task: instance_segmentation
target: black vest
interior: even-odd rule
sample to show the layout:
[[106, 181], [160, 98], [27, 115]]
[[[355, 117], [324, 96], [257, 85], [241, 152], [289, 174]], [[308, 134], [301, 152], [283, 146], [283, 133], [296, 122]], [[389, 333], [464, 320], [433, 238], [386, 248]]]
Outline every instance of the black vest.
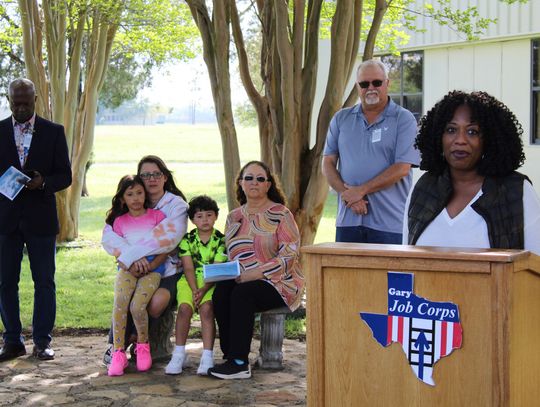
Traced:
[[[486, 177], [482, 186], [483, 195], [470, 206], [486, 221], [491, 248], [510, 249], [524, 249], [523, 192], [523, 183], [527, 176], [514, 172], [504, 177]], [[453, 193], [452, 185], [448, 169], [438, 177], [426, 172], [416, 184], [412, 194], [408, 212], [408, 225], [409, 229], [408, 244], [415, 244], [419, 237], [432, 220], [445, 208]]]

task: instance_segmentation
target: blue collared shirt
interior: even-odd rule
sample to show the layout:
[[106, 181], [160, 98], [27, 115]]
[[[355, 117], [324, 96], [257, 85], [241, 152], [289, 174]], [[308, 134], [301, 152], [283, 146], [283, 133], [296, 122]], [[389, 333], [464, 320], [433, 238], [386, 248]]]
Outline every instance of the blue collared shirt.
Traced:
[[[417, 128], [417, 123], [412, 113], [390, 100], [375, 122], [369, 125], [359, 104], [339, 111], [331, 120], [323, 155], [338, 155], [338, 170], [344, 182], [350, 185], [360, 185], [370, 180], [395, 163], [407, 163], [417, 166], [420, 160], [419, 152], [414, 147]], [[390, 187], [368, 195], [368, 215], [358, 215], [348, 208], [338, 195], [338, 213], [336, 219], [336, 226], [364, 226], [384, 232], [401, 233], [404, 208], [408, 193], [412, 185], [412, 170], [408, 175]]]

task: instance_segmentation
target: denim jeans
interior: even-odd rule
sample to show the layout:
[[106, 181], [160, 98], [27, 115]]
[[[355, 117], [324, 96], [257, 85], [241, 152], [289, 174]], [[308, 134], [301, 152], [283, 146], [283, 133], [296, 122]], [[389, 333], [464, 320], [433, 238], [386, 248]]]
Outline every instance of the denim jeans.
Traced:
[[372, 243], [385, 244], [402, 244], [402, 233], [396, 233], [380, 231], [363, 226], [353, 226], [351, 227], [336, 227], [336, 242]]

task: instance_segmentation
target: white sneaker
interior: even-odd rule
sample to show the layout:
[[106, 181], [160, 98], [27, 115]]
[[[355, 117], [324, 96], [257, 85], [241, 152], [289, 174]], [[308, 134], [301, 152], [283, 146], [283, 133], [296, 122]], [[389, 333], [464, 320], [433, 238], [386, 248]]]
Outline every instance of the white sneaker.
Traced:
[[200, 361], [200, 364], [197, 370], [197, 374], [200, 375], [208, 375], [208, 370], [213, 367], [214, 367], [214, 363], [213, 358], [209, 357], [202, 357]]
[[173, 353], [170, 361], [167, 366], [166, 365], [165, 372], [166, 374], [175, 375], [179, 374], [182, 372], [182, 368], [186, 366], [187, 360], [187, 355], [184, 353], [181, 354], [177, 353]]

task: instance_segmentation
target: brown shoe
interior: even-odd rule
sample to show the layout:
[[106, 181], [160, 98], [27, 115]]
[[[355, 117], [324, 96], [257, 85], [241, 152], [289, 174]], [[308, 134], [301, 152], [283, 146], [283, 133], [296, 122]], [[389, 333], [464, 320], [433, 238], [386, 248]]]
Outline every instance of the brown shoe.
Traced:
[[21, 343], [18, 344], [6, 343], [0, 349], [0, 362], [6, 361], [22, 356], [26, 354], [25, 346]]
[[32, 356], [40, 360], [52, 360], [54, 359], [55, 353], [53, 349], [48, 345], [44, 347], [39, 346], [35, 345], [33, 349]]

